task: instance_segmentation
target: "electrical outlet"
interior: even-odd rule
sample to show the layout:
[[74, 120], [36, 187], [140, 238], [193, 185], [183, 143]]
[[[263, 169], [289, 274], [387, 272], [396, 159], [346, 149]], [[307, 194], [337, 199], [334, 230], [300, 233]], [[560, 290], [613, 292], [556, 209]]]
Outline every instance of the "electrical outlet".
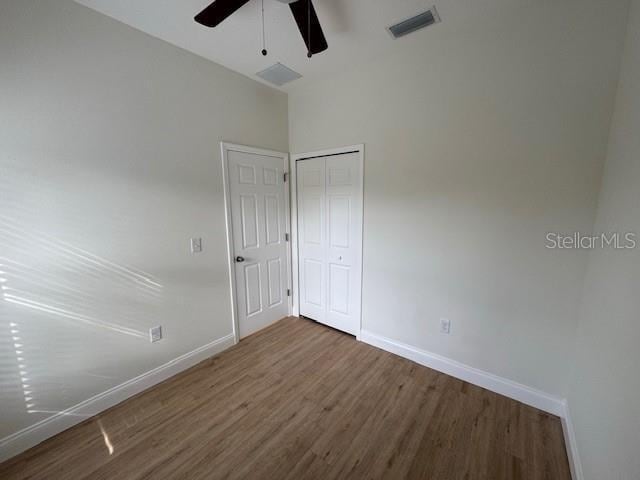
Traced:
[[451, 330], [451, 322], [450, 320], [445, 318], [441, 318], [440, 321], [440, 332], [444, 334], [450, 334]]
[[160, 326], [156, 326], [149, 329], [150, 342], [154, 343], [160, 341], [163, 337], [162, 327]]
[[202, 239], [200, 238], [191, 238], [191, 252], [194, 253], [198, 253], [202, 252]]

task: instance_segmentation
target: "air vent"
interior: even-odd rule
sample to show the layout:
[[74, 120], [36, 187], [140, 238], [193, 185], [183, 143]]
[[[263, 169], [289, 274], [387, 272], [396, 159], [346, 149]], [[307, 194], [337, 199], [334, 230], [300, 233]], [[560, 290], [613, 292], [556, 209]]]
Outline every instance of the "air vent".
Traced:
[[268, 82], [277, 86], [281, 86], [294, 80], [301, 78], [302, 76], [298, 73], [285, 66], [280, 63], [277, 63], [272, 66], [256, 74], [259, 77]]
[[435, 6], [428, 10], [389, 27], [387, 29], [392, 36], [397, 39], [421, 29], [440, 22], [441, 20], [435, 7]]

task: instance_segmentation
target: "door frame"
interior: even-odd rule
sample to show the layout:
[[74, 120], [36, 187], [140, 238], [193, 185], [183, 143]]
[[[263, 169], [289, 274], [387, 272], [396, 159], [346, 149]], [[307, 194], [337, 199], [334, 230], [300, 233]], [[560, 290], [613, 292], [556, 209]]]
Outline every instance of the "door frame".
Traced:
[[360, 166], [360, 195], [362, 204], [361, 233], [360, 258], [360, 290], [358, 293], [358, 304], [360, 308], [358, 331], [356, 337], [359, 341], [361, 335], [362, 327], [362, 306], [363, 272], [364, 219], [365, 206], [364, 203], [364, 166], [365, 144], [357, 144], [348, 146], [290, 155], [290, 163], [291, 179], [290, 183], [291, 197], [291, 242], [292, 262], [291, 266], [292, 274], [292, 316], [299, 316], [300, 311], [299, 298], [299, 265], [298, 232], [297, 191], [297, 161], [319, 157], [339, 155], [351, 153], [358, 153]]
[[[234, 259], [234, 244], [231, 207], [228, 152], [232, 151], [278, 158], [282, 159], [284, 172], [286, 180], [284, 184], [285, 192], [285, 201], [286, 229], [285, 233], [291, 238], [291, 211], [290, 190], [286, 185], [290, 184], [289, 173], [289, 154], [281, 152], [222, 141], [220, 143], [223, 177], [227, 250], [227, 255], [229, 276], [233, 334], [236, 345], [240, 340], [239, 335], [239, 324], [237, 298], [236, 271], [236, 263]], [[287, 253], [287, 289], [293, 291], [291, 242], [288, 242]], [[288, 314], [292, 315], [292, 296], [287, 298], [288, 308]]]

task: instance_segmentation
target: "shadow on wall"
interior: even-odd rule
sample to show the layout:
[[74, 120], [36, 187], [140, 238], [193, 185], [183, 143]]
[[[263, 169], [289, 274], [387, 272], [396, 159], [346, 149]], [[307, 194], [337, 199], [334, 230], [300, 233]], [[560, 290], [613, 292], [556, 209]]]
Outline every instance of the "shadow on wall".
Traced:
[[[112, 377], [100, 373], [99, 365], [82, 362], [95, 354], [94, 346], [108, 352], [109, 345], [124, 340], [137, 343], [148, 343], [148, 334], [139, 327], [152, 324], [163, 294], [163, 285], [151, 275], [127, 265], [122, 265], [32, 228], [27, 228], [16, 218], [0, 213], [0, 339], [0, 343], [16, 357], [2, 356], [0, 384], [0, 401], [15, 404], [19, 399], [24, 402], [24, 408], [27, 414], [54, 414], [69, 406], [65, 401], [70, 384], [80, 380], [91, 384], [108, 382]], [[10, 211], [4, 200], [0, 204], [4, 212]]]

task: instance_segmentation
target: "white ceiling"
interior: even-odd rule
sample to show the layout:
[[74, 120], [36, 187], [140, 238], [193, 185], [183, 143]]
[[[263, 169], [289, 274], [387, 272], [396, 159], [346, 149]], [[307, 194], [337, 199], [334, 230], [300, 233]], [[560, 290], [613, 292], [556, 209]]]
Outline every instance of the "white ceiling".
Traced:
[[[214, 0], [75, 0], [80, 3], [142, 31], [190, 51], [259, 81], [254, 74], [279, 61], [304, 76], [281, 89], [286, 91], [298, 84], [309, 82], [390, 49], [402, 48], [398, 44], [408, 41], [408, 37], [394, 41], [385, 29], [389, 25], [423, 11], [435, 4], [446, 23], [450, 2], [430, 0], [313, 0], [329, 45], [328, 50], [308, 60], [305, 46], [288, 6], [275, 0], [264, 0], [268, 57], [261, 56], [261, 0], [252, 0], [217, 27], [210, 29], [196, 23], [192, 18]], [[410, 36], [427, 36], [444, 24], [439, 24]]]

